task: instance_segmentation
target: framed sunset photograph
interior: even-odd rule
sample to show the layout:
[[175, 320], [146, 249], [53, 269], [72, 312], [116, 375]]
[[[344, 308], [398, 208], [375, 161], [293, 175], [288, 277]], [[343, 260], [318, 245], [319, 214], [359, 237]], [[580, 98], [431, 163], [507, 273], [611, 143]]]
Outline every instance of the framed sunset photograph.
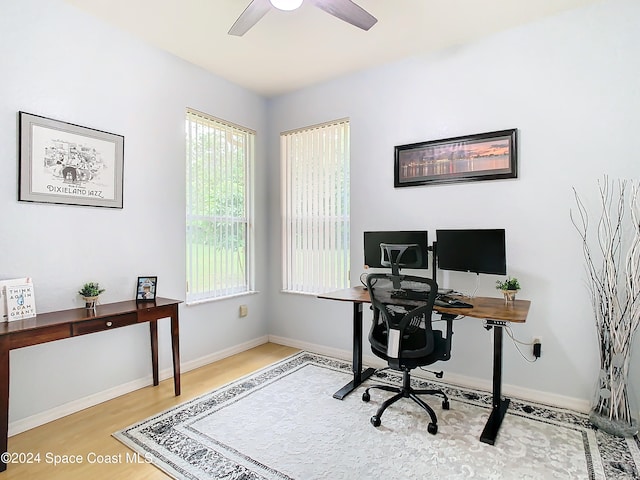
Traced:
[[395, 148], [394, 177], [394, 187], [400, 187], [472, 181], [517, 178], [517, 129], [505, 130], [397, 146]]

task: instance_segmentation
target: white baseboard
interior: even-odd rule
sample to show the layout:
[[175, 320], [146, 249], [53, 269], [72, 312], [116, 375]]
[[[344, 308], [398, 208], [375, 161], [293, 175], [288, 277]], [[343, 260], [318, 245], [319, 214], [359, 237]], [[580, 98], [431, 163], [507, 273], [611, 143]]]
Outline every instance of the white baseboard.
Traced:
[[10, 422], [8, 426], [8, 436], [12, 436], [82, 410], [150, 385], [153, 383], [152, 376], [147, 377], [129, 382], [82, 398], [69, 402], [54, 408], [16, 421]]
[[[268, 338], [266, 335], [257, 338], [211, 354], [181, 364], [181, 371], [185, 372], [207, 365], [258, 346], [268, 342]], [[172, 369], [166, 369], [166, 378], [172, 377]]]
[[[151, 375], [135, 380], [64, 404], [37, 414], [8, 423], [8, 435], [12, 436], [82, 410], [142, 388], [152, 385], [153, 381]], [[265, 343], [269, 340], [266, 335], [252, 340], [181, 364], [181, 372], [186, 372], [250, 349]], [[172, 367], [158, 371], [160, 381], [173, 377]]]
[[[9, 437], [117, 397], [148, 386], [152, 384], [152, 376], [148, 376], [75, 400], [54, 408], [10, 423], [8, 429]], [[348, 361], [352, 359], [352, 351], [333, 348], [278, 336], [269, 335], [260, 337], [234, 346], [181, 364], [181, 372], [186, 372], [220, 360], [245, 351], [265, 343], [271, 342]], [[504, 384], [503, 393], [507, 396], [531, 401], [561, 408], [565, 408], [587, 413], [590, 405], [587, 400], [580, 399]], [[491, 381], [487, 379], [481, 379], [463, 376], [452, 373], [446, 373], [446, 382], [463, 387], [491, 391]], [[384, 361], [370, 354], [363, 355], [363, 363], [376, 368], [381, 368], [385, 366]], [[166, 368], [159, 372], [160, 381], [171, 378], [173, 374], [172, 368]], [[422, 372], [417, 372], [419, 377]], [[431, 378], [425, 374], [425, 378]]]
[[268, 340], [269, 342], [300, 349], [306, 351], [349, 361], [352, 359], [352, 355], [351, 351], [342, 350], [301, 341], [284, 337], [269, 335]]
[[[502, 390], [503, 395], [559, 408], [564, 408], [585, 413], [589, 412], [590, 404], [588, 400], [570, 397], [503, 383]], [[296, 348], [349, 361], [352, 359], [352, 352], [348, 350], [341, 350], [292, 339], [270, 335], [268, 341]], [[462, 387], [487, 391], [492, 391], [492, 382], [491, 378], [483, 379], [445, 372], [446, 383]], [[383, 368], [387, 364], [381, 359], [371, 354], [363, 354], [363, 363], [376, 368]], [[418, 370], [415, 375], [421, 377], [434, 379], [429, 374]]]

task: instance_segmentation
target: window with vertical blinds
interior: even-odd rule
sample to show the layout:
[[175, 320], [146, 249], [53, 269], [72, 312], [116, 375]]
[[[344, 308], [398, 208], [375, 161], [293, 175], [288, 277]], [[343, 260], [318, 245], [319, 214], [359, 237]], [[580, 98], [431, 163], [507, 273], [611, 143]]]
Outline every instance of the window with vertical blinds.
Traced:
[[253, 290], [252, 261], [252, 183], [251, 176], [253, 161], [255, 132], [193, 110], [188, 109], [186, 115], [186, 236], [187, 303], [192, 303], [246, 293]]
[[316, 294], [349, 287], [350, 237], [350, 180], [349, 176], [350, 154], [350, 142], [349, 121], [345, 119], [325, 124], [281, 133], [281, 153], [283, 240], [283, 291]]

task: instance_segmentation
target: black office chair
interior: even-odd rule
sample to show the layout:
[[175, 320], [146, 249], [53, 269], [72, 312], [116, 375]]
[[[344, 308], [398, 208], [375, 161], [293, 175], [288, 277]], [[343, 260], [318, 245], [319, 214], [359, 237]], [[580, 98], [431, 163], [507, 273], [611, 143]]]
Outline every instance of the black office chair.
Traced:
[[410, 371], [415, 368], [432, 364], [438, 361], [445, 361], [450, 358], [453, 316], [442, 316], [446, 323], [446, 338], [441, 330], [432, 330], [432, 311], [438, 288], [436, 282], [428, 278], [401, 275], [369, 274], [366, 280], [374, 313], [369, 338], [373, 354], [387, 361], [389, 368], [403, 372], [403, 383], [401, 388], [387, 385], [374, 385], [367, 388], [361, 398], [367, 403], [370, 399], [370, 389], [378, 389], [397, 393], [392, 397], [386, 400], [371, 419], [371, 423], [376, 427], [380, 426], [382, 413], [391, 405], [402, 398], [410, 398], [419, 405], [429, 414], [431, 421], [428, 426], [428, 433], [437, 434], [437, 418], [434, 410], [418, 396], [425, 394], [443, 396], [442, 409], [449, 410], [449, 401], [447, 395], [441, 390], [419, 390], [411, 387]]

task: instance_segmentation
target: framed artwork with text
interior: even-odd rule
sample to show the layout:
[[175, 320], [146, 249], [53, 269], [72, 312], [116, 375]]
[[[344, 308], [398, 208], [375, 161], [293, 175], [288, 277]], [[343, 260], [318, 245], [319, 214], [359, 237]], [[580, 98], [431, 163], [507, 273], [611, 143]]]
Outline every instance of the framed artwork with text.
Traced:
[[123, 136], [68, 123], [19, 111], [19, 192], [18, 197], [19, 201], [117, 208], [123, 208], [123, 172], [124, 140]]

